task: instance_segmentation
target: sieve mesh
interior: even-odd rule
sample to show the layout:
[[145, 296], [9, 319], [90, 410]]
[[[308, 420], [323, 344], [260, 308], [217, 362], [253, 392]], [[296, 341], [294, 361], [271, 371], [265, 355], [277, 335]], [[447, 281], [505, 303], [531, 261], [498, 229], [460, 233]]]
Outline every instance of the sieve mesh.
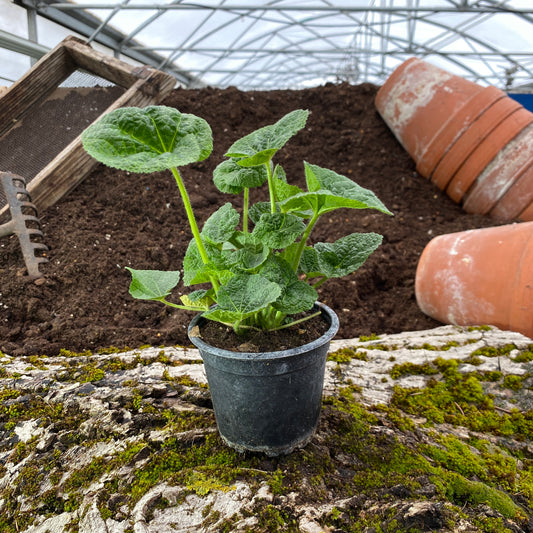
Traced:
[[[0, 171], [10, 172], [24, 177], [27, 184], [71, 142], [118, 98], [126, 91], [100, 77], [79, 70], [73, 72], [54, 92], [30, 108], [0, 139]], [[0, 209], [6, 205], [7, 199], [0, 186]], [[2, 102], [0, 97], [0, 107]]]

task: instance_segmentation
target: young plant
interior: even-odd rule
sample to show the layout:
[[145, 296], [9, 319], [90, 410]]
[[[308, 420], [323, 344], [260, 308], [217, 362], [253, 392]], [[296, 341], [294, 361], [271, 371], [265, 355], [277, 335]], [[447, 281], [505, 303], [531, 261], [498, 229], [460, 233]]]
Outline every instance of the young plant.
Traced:
[[[212, 131], [204, 119], [164, 106], [152, 106], [144, 108], [120, 108], [106, 115], [82, 133], [84, 149], [97, 160], [111, 167], [138, 173], [170, 170], [178, 187], [193, 236], [183, 260], [183, 283], [187, 286], [201, 285], [203, 287], [181, 298], [181, 305], [166, 299], [182, 277], [179, 271], [136, 270], [128, 268], [132, 276], [129, 294], [138, 299], [155, 300], [176, 308], [202, 312], [204, 317], [232, 326], [238, 333], [250, 327], [270, 331], [286, 327], [296, 322], [288, 317], [311, 310], [317, 298], [316, 289], [328, 279], [342, 277], [356, 271], [382, 242], [382, 236], [375, 233], [353, 233], [332, 243], [320, 242], [310, 245], [310, 235], [319, 217], [338, 208], [375, 209], [386, 214], [392, 214], [373, 193], [331, 170], [304, 162], [306, 190], [289, 184], [282, 168], [272, 162], [274, 156], [306, 123], [308, 111], [296, 110], [286, 115], [274, 124], [259, 129], [235, 142], [226, 153], [227, 158], [214, 171], [214, 183], [221, 193], [243, 194], [242, 216], [229, 202], [223, 205], [209, 217], [200, 231], [185, 187], [178, 168], [207, 158], [212, 150]], [[250, 205], [250, 189], [268, 185], [269, 201]]]

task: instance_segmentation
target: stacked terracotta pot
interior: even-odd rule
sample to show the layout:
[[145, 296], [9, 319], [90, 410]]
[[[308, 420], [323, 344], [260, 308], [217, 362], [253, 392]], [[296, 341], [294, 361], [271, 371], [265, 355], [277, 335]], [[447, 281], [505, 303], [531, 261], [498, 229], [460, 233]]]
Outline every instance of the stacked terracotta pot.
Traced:
[[496, 87], [483, 87], [416, 58], [411, 58], [395, 70], [378, 92], [376, 99], [376, 107], [399, 141], [417, 163], [417, 171], [447, 193], [455, 202], [462, 203], [465, 210], [472, 213], [487, 214], [505, 220], [520, 219], [533, 221], [533, 114]]
[[418, 304], [423, 312], [441, 322], [462, 325], [476, 325], [487, 324], [519, 332], [533, 339], [533, 221], [533, 168], [533, 114], [495, 87], [483, 87], [447, 72], [416, 58], [412, 58], [401, 65], [389, 78], [377, 94], [376, 107], [399, 141], [416, 162], [418, 171], [471, 213], [488, 214], [501, 220], [521, 219], [525, 222], [438, 236], [427, 245], [419, 261], [416, 274], [415, 291]]

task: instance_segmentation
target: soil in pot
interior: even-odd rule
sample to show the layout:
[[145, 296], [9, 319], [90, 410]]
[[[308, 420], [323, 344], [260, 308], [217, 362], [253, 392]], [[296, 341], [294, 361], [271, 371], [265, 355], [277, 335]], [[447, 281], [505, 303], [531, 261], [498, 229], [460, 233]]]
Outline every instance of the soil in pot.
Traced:
[[[200, 329], [199, 333], [204, 342], [216, 347], [233, 351], [254, 353], [286, 350], [304, 345], [318, 339], [328, 330], [329, 324], [320, 316], [316, 316], [293, 326], [269, 332], [252, 329], [247, 330], [242, 334], [236, 334], [232, 328], [213, 321], [206, 321]], [[292, 317], [296, 320], [303, 317], [299, 316]]]

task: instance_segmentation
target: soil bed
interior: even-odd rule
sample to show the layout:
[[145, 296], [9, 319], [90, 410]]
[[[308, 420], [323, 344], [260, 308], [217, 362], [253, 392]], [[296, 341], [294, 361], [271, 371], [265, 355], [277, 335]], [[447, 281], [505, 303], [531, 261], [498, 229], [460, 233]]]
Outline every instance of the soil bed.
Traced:
[[[384, 243], [354, 275], [325, 283], [319, 290], [320, 300], [338, 312], [341, 325], [337, 338], [353, 338], [365, 335], [427, 329], [440, 325], [419, 311], [414, 296], [414, 277], [419, 256], [431, 238], [440, 234], [500, 224], [491, 218], [466, 214], [462, 209], [415, 171], [415, 165], [379, 116], [374, 106], [376, 86], [339, 84], [297, 91], [242, 92], [235, 89], [174, 90], [163, 103], [207, 119], [213, 130], [215, 150], [208, 160], [182, 169], [197, 218], [202, 221], [222, 204], [235, 198], [219, 193], [212, 183], [212, 171], [233, 141], [257, 128], [275, 122], [287, 112], [299, 108], [311, 110], [306, 130], [296, 135], [278, 155], [276, 161], [284, 166], [290, 183], [303, 185], [303, 160], [329, 168], [374, 191], [395, 216], [369, 211], [339, 210], [318, 224], [312, 235], [312, 241], [331, 241], [355, 231], [376, 232], [384, 235]], [[0, 239], [0, 350], [12, 355], [57, 354], [60, 349], [79, 351], [115, 346], [136, 348], [142, 345], [190, 345], [185, 332], [192, 315], [154, 303], [137, 301], [128, 296], [129, 275], [124, 267], [178, 270], [191, 235], [172, 175], [166, 173], [136, 175], [99, 166], [84, 182], [53, 207], [40, 213], [50, 262], [41, 268], [46, 278], [39, 285], [27, 279], [16, 236]], [[50, 130], [60, 111], [50, 106]], [[255, 190], [251, 201], [259, 199]]]

